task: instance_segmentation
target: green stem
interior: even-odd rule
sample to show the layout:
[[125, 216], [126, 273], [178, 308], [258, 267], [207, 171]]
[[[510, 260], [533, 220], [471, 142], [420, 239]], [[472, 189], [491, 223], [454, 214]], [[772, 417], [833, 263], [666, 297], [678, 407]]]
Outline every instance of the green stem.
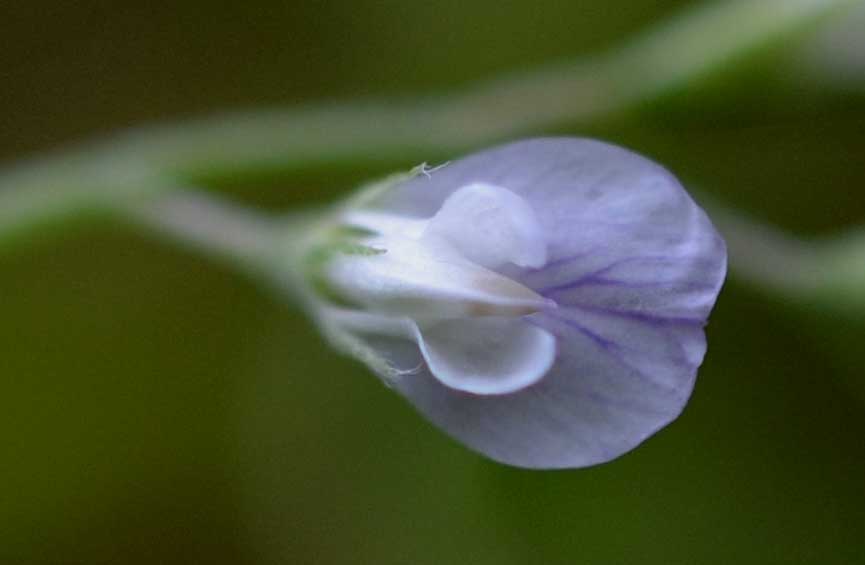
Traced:
[[[792, 37], [838, 9], [860, 5], [860, 0], [734, 0], [698, 7], [633, 40], [624, 47], [600, 56], [489, 81], [452, 96], [396, 102], [334, 104], [288, 110], [235, 114], [181, 124], [135, 129], [110, 140], [24, 163], [0, 173], [0, 251], [21, 239], [90, 214], [123, 214], [165, 236], [252, 271], [273, 270], [273, 253], [285, 253], [290, 241], [285, 224], [262, 218], [199, 193], [174, 193], [179, 186], [217, 180], [242, 173], [275, 170], [286, 173], [312, 166], [433, 159], [505, 137], [565, 125], [587, 125], [674, 93], [727, 70], [739, 60]], [[858, 285], [865, 277], [865, 258], [851, 238], [820, 245], [805, 243], [717, 208], [712, 213], [731, 245], [731, 273], [760, 287], [796, 296], [831, 296], [837, 302], [865, 307]]]
[[201, 191], [176, 188], [170, 192], [137, 199], [115, 210], [120, 215], [169, 243], [181, 245], [224, 264], [275, 290], [278, 297], [293, 299], [296, 305], [304, 305], [306, 300], [300, 279], [303, 275], [297, 269], [303, 242], [308, 237], [313, 224], [319, 217], [321, 211], [309, 210], [274, 216], [224, 200], [213, 194]]
[[176, 190], [142, 202], [134, 202], [124, 209], [127, 218], [174, 243], [178, 243], [210, 257], [254, 271], [265, 269], [282, 234], [281, 225], [277, 220], [202, 192]]
[[760, 223], [709, 199], [701, 198], [703, 204], [727, 243], [731, 275], [741, 281], [786, 300], [794, 302], [800, 309], [824, 309], [841, 316], [861, 319], [865, 311], [865, 229], [854, 229], [828, 237], [811, 240], [801, 239], [765, 223]]
[[509, 136], [539, 131], [553, 126], [590, 124], [689, 86], [766, 47], [791, 38], [834, 11], [858, 4], [858, 0], [732, 0], [697, 7], [633, 40], [623, 48], [596, 57], [484, 82], [462, 93], [430, 99], [343, 104], [229, 115], [171, 126], [160, 126], [133, 130], [104, 142], [24, 163], [0, 174], [0, 249], [49, 225], [68, 221], [91, 212], [106, 212], [140, 193], [153, 193], [187, 182], [217, 179], [240, 172], [274, 169], [288, 173], [307, 166], [436, 158]]

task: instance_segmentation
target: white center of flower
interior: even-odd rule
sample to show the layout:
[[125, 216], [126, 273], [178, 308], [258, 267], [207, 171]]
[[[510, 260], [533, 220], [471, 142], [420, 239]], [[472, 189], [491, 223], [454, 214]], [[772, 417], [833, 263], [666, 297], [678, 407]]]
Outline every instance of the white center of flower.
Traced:
[[504, 188], [475, 182], [453, 192], [432, 219], [416, 219], [378, 212], [352, 211], [343, 217], [344, 224], [373, 232], [362, 244], [379, 252], [363, 254], [342, 254], [328, 263], [324, 274], [330, 287], [361, 310], [339, 310], [340, 324], [348, 330], [400, 336], [415, 340], [433, 375], [450, 387], [480, 394], [498, 394], [515, 391], [537, 381], [551, 366], [555, 353], [555, 337], [522, 318], [556, 304], [495, 270], [510, 264], [537, 269], [547, 262], [547, 246], [542, 227], [525, 199]]

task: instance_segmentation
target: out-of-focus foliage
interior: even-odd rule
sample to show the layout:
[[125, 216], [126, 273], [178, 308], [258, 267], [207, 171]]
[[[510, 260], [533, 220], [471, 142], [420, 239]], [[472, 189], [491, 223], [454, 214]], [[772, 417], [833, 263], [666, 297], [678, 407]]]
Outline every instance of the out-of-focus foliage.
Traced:
[[[726, 288], [709, 327], [710, 350], [692, 401], [681, 420], [635, 452], [609, 465], [574, 472], [534, 473], [500, 467], [464, 450], [430, 427], [359, 365], [330, 354], [302, 315], [244, 280], [188, 253], [172, 250], [116, 225], [86, 227], [0, 258], [0, 454], [0, 561], [11, 563], [574, 563], [852, 563], [865, 552], [865, 453], [862, 355], [854, 346], [865, 325], [734, 284]], [[128, 125], [231, 108], [304, 102], [320, 98], [439, 92], [488, 75], [607, 48], [695, 2], [634, 0], [523, 3], [469, 2], [168, 3], [12, 2], [0, 8], [4, 45], [0, 55], [1, 153], [7, 160]], [[781, 47], [734, 77], [723, 77], [687, 98], [664, 100], [646, 111], [586, 132], [649, 154], [729, 205], [797, 233], [818, 234], [865, 222], [864, 100], [859, 93], [822, 88]], [[249, 202], [274, 209], [328, 200], [381, 170], [317, 172], [290, 183], [231, 183], [226, 188]]]

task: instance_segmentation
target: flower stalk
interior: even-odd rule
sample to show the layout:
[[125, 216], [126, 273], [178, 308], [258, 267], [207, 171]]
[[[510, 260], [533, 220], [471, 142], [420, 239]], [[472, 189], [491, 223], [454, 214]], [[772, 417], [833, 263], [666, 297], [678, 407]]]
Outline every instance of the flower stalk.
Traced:
[[270, 171], [283, 177], [304, 168], [339, 164], [394, 163], [423, 156], [442, 159], [472, 147], [566, 123], [586, 127], [676, 92], [686, 90], [775, 44], [790, 41], [823, 19], [859, 4], [858, 0], [736, 0], [699, 5], [608, 53], [483, 82], [466, 91], [434, 99], [337, 104], [290, 110], [240, 113], [184, 123], [135, 129], [108, 140], [21, 163], [0, 173], [0, 249], [22, 242], [44, 227], [68, 222], [94, 213], [105, 214], [141, 194], [151, 195], [188, 184], [196, 186], [227, 177]]
[[[373, 184], [340, 205], [292, 222], [264, 217], [201, 193], [180, 192], [129, 208], [133, 219], [260, 278], [283, 296], [288, 290], [336, 348], [363, 362], [437, 425], [465, 444], [499, 461], [526, 467], [572, 467], [604, 462], [634, 447], [678, 415], [687, 400], [705, 350], [703, 327], [724, 275], [725, 249], [710, 223], [671, 176], [657, 166], [629, 152], [597, 142], [560, 138], [519, 142], [468, 157], [431, 173], [418, 170]], [[745, 270], [743, 276], [771, 284], [784, 293], [814, 299], [830, 288], [833, 259], [794, 241], [721, 212], [717, 216]], [[772, 256], [772, 266], [758, 261], [759, 255]]]

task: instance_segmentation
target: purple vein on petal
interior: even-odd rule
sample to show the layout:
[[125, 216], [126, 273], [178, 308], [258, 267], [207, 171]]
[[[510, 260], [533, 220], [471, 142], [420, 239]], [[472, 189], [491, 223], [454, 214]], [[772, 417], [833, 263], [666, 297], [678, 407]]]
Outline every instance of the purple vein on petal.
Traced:
[[[667, 387], [654, 382], [651, 377], [622, 358], [614, 349], [622, 349], [621, 345], [594, 332], [576, 322], [561, 318], [557, 316], [549, 316], [562, 323], [570, 329], [575, 330], [589, 339], [603, 349], [607, 351], [618, 361], [644, 379], [650, 381], [656, 386], [665, 390], [671, 390], [677, 393], [681, 393], [680, 389]], [[631, 402], [627, 402], [619, 398], [614, 398], [593, 388], [584, 390], [583, 394], [594, 403], [604, 407], [631, 410], [638, 410], [644, 413], [661, 413], [645, 406], [641, 406]], [[548, 326], [530, 318], [526, 318], [527, 322], [550, 331], [560, 340], [565, 338], [561, 332], [556, 331]]]
[[649, 288], [664, 287], [675, 288], [680, 291], [693, 292], [707, 291], [713, 289], [713, 285], [690, 282], [685, 282], [678, 280], [632, 281], [625, 281], [593, 275], [587, 275], [576, 281], [542, 289], [538, 292], [543, 295], [558, 293], [585, 287], [598, 286], [607, 286], [623, 288]]
[[[682, 394], [680, 387], [674, 387], [661, 383], [625, 357], [625, 352], [628, 348], [620, 343], [605, 337], [599, 334], [577, 321], [572, 319], [562, 317], [557, 315], [547, 314], [546, 317], [550, 318], [562, 324], [584, 336], [594, 343], [624, 367], [628, 369], [645, 381], [662, 390], [673, 392], [677, 394]], [[682, 351], [680, 343], [677, 348], [681, 354]], [[680, 362], [684, 362], [684, 359], [679, 359]]]
[[542, 267], [535, 269], [529, 269], [528, 272], [533, 273], [538, 273], [564, 266], [584, 258], [593, 254], [596, 250], [589, 250], [551, 261], [546, 264]]
[[571, 302], [561, 304], [563, 306], [581, 310], [598, 314], [611, 316], [628, 319], [644, 323], [651, 326], [656, 327], [675, 325], [685, 325], [702, 327], [706, 325], [706, 320], [698, 317], [676, 316], [671, 316], [647, 313], [630, 310], [624, 310], [603, 306]]
[[[645, 262], [655, 264], [666, 264], [675, 265], [679, 259], [666, 256], [633, 256], [619, 259], [607, 265], [584, 274], [573, 280], [560, 284], [535, 290], [542, 294], [565, 291], [585, 286], [596, 285], [607, 285], [638, 288], [671, 284], [676, 281], [640, 281], [630, 282], [607, 278], [601, 276], [621, 266], [635, 262]], [[549, 264], [537, 272], [547, 271], [559, 265]], [[576, 257], [569, 257], [568, 262]]]
[[548, 315], [588, 338], [601, 348], [617, 357], [619, 357], [615, 350], [621, 346], [614, 341], [606, 338], [588, 328], [579, 322], [559, 316], [547, 314]]

